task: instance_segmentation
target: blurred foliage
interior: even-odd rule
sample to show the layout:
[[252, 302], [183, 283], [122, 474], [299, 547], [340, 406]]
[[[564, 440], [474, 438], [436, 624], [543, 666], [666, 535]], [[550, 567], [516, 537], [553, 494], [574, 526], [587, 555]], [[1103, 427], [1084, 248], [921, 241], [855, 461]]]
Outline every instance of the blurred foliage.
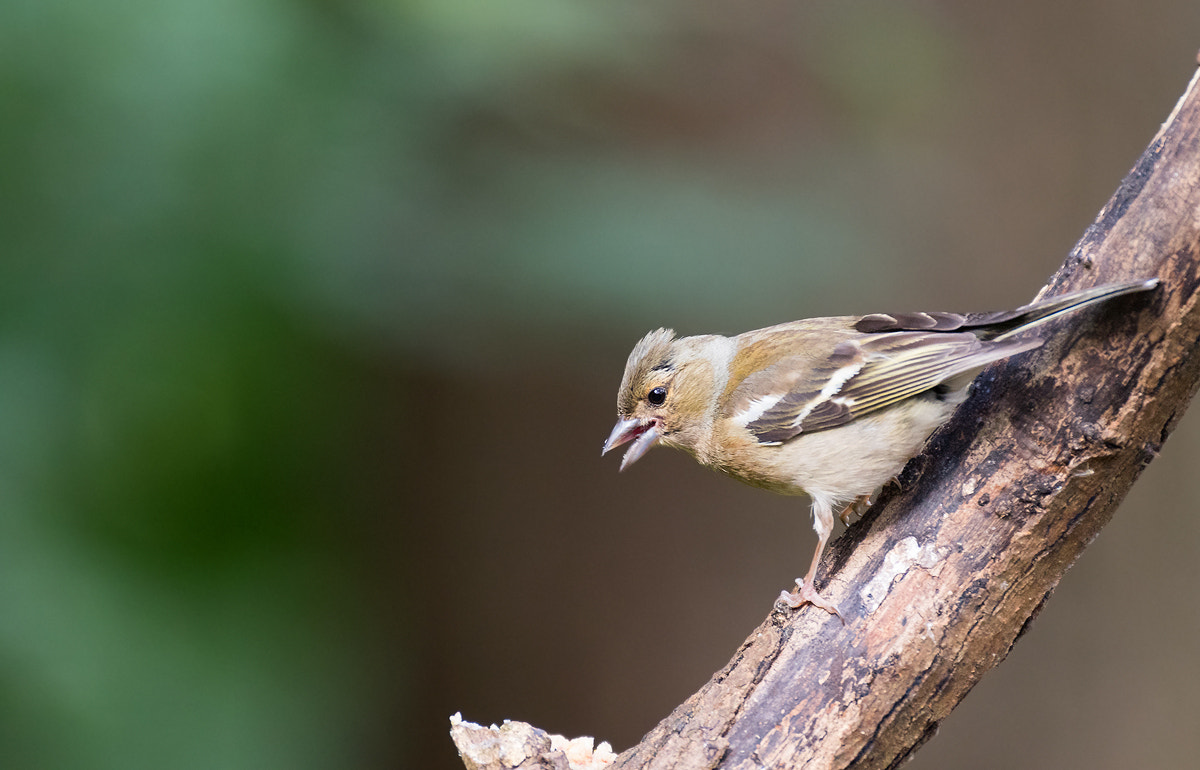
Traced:
[[[593, 325], [625, 337], [654, 322], [743, 324], [767, 307], [792, 307], [867, 268], [885, 283], [890, 269], [850, 210], [854, 194], [829, 189], [849, 161], [841, 134], [898, 135], [913, 112], [937, 101], [954, 57], [946, 35], [923, 13], [879, 3], [823, 8], [801, 25], [783, 5], [719, 13], [679, 3], [434, 0], [149, 1], [13, 0], [0, 11], [0, 228], [0, 495], [0, 766], [28, 768], [348, 767], [369, 764], [386, 729], [373, 709], [382, 689], [404, 684], [404, 671], [377, 680], [370, 577], [361, 559], [360, 427], [374, 418], [360, 381], [378, 366], [471, 366], [516, 334], [552, 337]], [[389, 734], [387, 756], [404, 755], [405, 734]]]

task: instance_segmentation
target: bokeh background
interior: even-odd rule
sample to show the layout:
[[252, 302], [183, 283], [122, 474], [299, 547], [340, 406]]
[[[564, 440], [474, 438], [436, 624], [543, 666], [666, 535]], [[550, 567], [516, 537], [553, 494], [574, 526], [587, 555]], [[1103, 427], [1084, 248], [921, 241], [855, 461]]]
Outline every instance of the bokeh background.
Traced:
[[[805, 503], [742, 487], [661, 450], [619, 476], [617, 458], [599, 458], [627, 349], [649, 327], [729, 333], [805, 316], [899, 309], [993, 310], [1027, 302], [1053, 272], [1155, 133], [1191, 76], [1200, 42], [1200, 5], [1193, 2], [814, 2], [335, 0], [14, 0], [0, 8], [0, 760], [3, 768], [456, 768], [446, 720], [455, 710], [480, 723], [511, 718], [628, 747], [720, 667], [807, 562], [814, 541]], [[1189, 416], [1007, 661], [985, 679], [910, 767], [1185, 767], [1199, 754], [1200, 522], [1200, 422]]]

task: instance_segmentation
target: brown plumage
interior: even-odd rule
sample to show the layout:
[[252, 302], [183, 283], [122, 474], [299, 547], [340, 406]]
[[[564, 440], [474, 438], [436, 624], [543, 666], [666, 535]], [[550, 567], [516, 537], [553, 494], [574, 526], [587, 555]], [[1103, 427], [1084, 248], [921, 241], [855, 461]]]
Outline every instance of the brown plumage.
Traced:
[[657, 443], [683, 449], [703, 464], [752, 485], [785, 494], [809, 494], [819, 543], [806, 576], [780, 601], [795, 608], [809, 601], [837, 615], [837, 608], [817, 593], [812, 582], [833, 525], [833, 512], [868, 496], [893, 477], [966, 397], [969, 384], [986, 364], [1041, 346], [1045, 339], [1033, 330], [1055, 317], [1116, 296], [1153, 289], [1157, 278], [1102, 286], [1047, 299], [1012, 311], [966, 315], [947, 313], [877, 314], [802, 320], [747, 332], [732, 338], [714, 335], [678, 338], [668, 328], [650, 332], [632, 349], [618, 394], [618, 420], [602, 451], [632, 442], [621, 463], [623, 470]]

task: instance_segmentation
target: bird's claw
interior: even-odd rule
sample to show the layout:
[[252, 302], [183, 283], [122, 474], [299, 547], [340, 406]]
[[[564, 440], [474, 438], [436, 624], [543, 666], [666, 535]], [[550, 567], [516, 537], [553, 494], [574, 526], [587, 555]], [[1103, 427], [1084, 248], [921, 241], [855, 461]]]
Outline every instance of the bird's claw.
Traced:
[[796, 609], [806, 604], [812, 604], [836, 616], [845, 624], [845, 620], [835, 605], [820, 595], [816, 589], [805, 583], [804, 579], [796, 578], [796, 587], [792, 592], [782, 591], [775, 603], [776, 609], [783, 611], [790, 609]]
[[871, 504], [872, 495], [861, 495], [845, 507], [838, 516], [844, 525], [849, 526], [852, 518], [856, 516], [860, 518]]

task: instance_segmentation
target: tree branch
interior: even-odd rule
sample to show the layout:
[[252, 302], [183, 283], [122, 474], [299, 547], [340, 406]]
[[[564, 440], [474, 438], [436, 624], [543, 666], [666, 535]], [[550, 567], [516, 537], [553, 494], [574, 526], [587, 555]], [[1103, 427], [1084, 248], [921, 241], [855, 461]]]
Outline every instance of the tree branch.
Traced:
[[895, 768], [928, 737], [987, 671], [1004, 659], [1070, 565], [1109, 520], [1120, 501], [1177, 423], [1200, 382], [1200, 311], [1196, 306], [1200, 236], [1200, 90], [1194, 77], [1170, 118], [1047, 287], [1053, 293], [1129, 278], [1160, 276], [1163, 286], [1154, 293], [1124, 298], [1063, 320], [1045, 347], [988, 369], [977, 381], [974, 394], [903, 473], [899, 490], [890, 489], [864, 518], [834, 543], [819, 574], [830, 577], [822, 592], [842, 609], [847, 624], [811, 606], [794, 614], [773, 613], [741, 646], [726, 667], [614, 763], [613, 768]]

